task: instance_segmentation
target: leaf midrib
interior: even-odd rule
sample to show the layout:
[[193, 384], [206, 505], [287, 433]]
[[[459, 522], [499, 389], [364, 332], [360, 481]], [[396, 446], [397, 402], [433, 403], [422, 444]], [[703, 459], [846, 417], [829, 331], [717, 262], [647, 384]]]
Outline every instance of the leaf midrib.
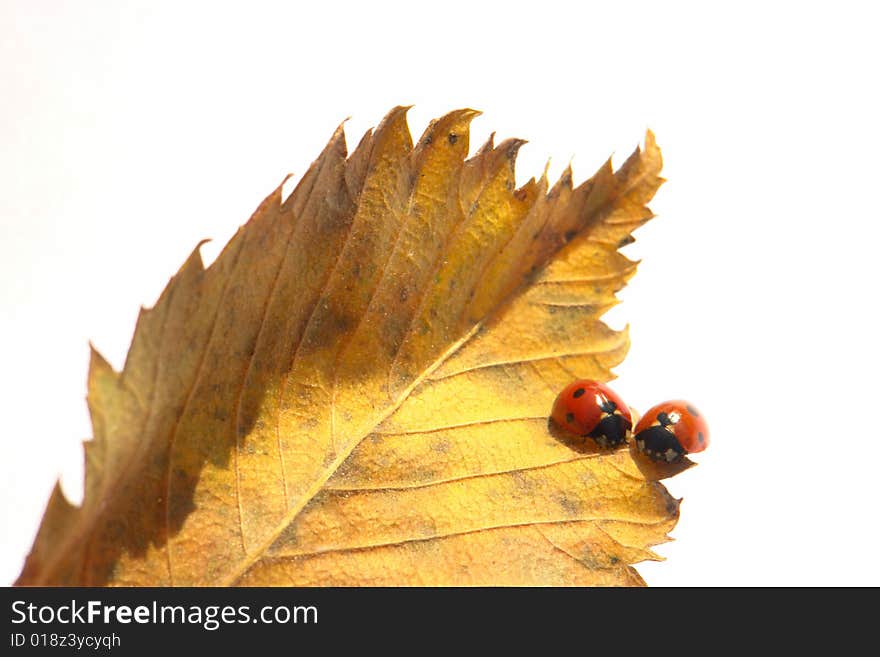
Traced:
[[[328, 465], [322, 473], [302, 495], [279, 522], [275, 528], [260, 545], [258, 549], [249, 555], [224, 579], [215, 585], [219, 586], [234, 586], [243, 574], [266, 553], [271, 546], [323, 486], [330, 477], [342, 464], [354, 449], [369, 433], [368, 431], [355, 440]], [[481, 328], [483, 322], [479, 322], [465, 335], [457, 341], [428, 368], [407, 387], [376, 421], [374, 426], [377, 426], [395, 412], [417, 386], [443, 363], [453, 353], [459, 349]]]

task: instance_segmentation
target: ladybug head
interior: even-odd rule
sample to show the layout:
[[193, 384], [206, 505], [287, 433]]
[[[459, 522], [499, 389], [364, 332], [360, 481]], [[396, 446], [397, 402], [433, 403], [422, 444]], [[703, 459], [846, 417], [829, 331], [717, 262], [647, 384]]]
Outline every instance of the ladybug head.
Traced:
[[662, 412], [658, 413], [657, 420], [661, 426], [665, 427], [669, 427], [679, 422], [680, 418], [679, 414], [674, 411], [668, 412], [670, 413]]
[[617, 409], [617, 404], [613, 401], [607, 399], [603, 399], [597, 394], [596, 398], [600, 409], [605, 413], [609, 415], [614, 414]]

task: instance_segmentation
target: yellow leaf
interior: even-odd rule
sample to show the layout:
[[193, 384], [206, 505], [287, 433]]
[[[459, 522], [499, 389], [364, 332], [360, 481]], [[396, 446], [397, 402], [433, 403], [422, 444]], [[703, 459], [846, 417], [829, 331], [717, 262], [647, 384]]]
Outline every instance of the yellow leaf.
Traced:
[[118, 374], [93, 350], [88, 395], [95, 438], [86, 444], [86, 489], [82, 507], [70, 506], [57, 486], [18, 584], [113, 585], [346, 585], [641, 584], [632, 563], [657, 557], [648, 548], [664, 540], [678, 518], [678, 503], [622, 449], [611, 453], [561, 436], [547, 420], [556, 393], [574, 377], [608, 380], [628, 348], [627, 332], [610, 330], [600, 319], [636, 267], [617, 251], [651, 215], [646, 205], [660, 184], [661, 157], [652, 134], [616, 173], [608, 163], [576, 189], [569, 169], [549, 191], [546, 175], [515, 190], [514, 161], [522, 141], [489, 142], [468, 160], [469, 124], [478, 112], [460, 109], [434, 121], [414, 147], [405, 121], [406, 108], [395, 108], [348, 156], [341, 127], [284, 203], [279, 185], [206, 270], [196, 249], [151, 309], [142, 311], [124, 369]]

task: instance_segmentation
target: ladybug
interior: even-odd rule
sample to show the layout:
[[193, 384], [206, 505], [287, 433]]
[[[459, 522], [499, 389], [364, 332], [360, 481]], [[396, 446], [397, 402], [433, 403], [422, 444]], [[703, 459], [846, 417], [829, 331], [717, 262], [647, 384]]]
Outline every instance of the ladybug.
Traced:
[[625, 442], [628, 433], [632, 427], [632, 416], [627, 406], [616, 393], [600, 382], [589, 380], [576, 380], [565, 387], [555, 399], [551, 417], [562, 428], [577, 435], [592, 437], [600, 447], [617, 447]]
[[653, 460], [671, 463], [680, 460], [684, 455], [705, 450], [709, 444], [709, 432], [706, 420], [692, 404], [683, 400], [671, 400], [655, 405], [642, 416], [635, 428], [635, 442], [638, 449]]

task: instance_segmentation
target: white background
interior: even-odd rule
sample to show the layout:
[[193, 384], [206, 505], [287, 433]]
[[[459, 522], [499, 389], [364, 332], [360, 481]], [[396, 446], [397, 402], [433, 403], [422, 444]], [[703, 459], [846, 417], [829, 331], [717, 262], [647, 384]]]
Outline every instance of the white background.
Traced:
[[709, 418], [714, 442], [695, 469], [666, 482], [672, 494], [685, 499], [673, 542], [657, 548], [667, 561], [638, 566], [651, 585], [880, 585], [878, 503], [876, 254], [878, 247], [878, 24], [867, 3], [668, 3], [591, 2], [279, 3], [94, 2], [2, 1], [0, 7], [0, 407], [2, 413], [0, 584], [15, 581], [54, 481], [60, 474], [74, 499], [81, 495], [81, 440], [92, 435], [84, 401], [89, 339], [117, 369], [122, 366], [140, 304], [149, 306], [198, 241], [214, 238], [202, 251], [208, 262], [288, 170], [301, 175], [343, 118], [351, 146], [395, 104], [415, 104], [408, 117], [416, 137], [431, 118], [466, 105], [485, 112], [473, 125], [472, 148], [489, 136], [527, 138], [518, 163], [519, 182], [540, 173], [548, 156], [555, 177], [572, 156], [576, 182], [587, 178], [611, 152], [620, 164], [651, 127], [663, 151], [667, 180], [651, 206], [658, 215], [625, 251], [643, 264], [607, 320], [616, 327], [631, 324], [632, 347], [614, 387], [640, 411], [664, 398], [689, 397]]

